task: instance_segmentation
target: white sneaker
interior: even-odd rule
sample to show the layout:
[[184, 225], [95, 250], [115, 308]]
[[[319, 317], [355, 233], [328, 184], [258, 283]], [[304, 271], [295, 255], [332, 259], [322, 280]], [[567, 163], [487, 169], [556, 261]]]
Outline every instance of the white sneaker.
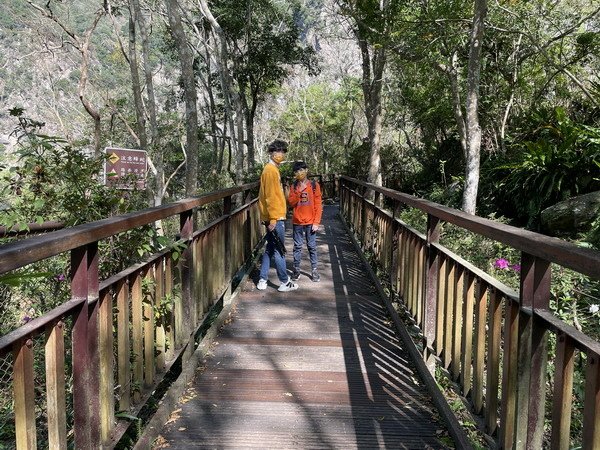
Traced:
[[289, 280], [285, 283], [283, 283], [279, 286], [278, 291], [281, 292], [285, 292], [294, 290], [298, 289], [299, 285], [293, 282], [288, 279]]
[[260, 279], [256, 286], [257, 289], [260, 290], [265, 290], [267, 287], [267, 280], [261, 279]]

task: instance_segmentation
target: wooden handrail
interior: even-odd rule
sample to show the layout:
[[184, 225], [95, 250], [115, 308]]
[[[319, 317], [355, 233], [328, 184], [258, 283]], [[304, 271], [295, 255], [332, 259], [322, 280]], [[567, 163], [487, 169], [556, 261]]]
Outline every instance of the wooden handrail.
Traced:
[[380, 193], [391, 199], [396, 200], [443, 220], [475, 233], [506, 244], [514, 248], [538, 257], [558, 264], [594, 278], [600, 278], [600, 252], [587, 248], [581, 247], [569, 242], [487, 219], [473, 215], [420, 198], [386, 188], [376, 186], [350, 177], [340, 176], [341, 181], [348, 181], [354, 184]]
[[110, 236], [172, 216], [257, 187], [259, 183], [255, 182], [201, 195], [197, 197], [184, 199], [173, 203], [130, 213], [80, 225], [24, 240], [8, 244], [0, 247], [0, 275], [7, 272], [37, 261], [62, 253], [71, 249], [104, 239]]
[[[46, 360], [46, 397], [48, 408], [48, 444], [53, 448], [67, 448], [67, 435], [73, 434], [76, 448], [96, 448], [114, 445], [127, 428], [123, 423], [116, 423], [115, 412], [120, 409], [134, 415], [139, 412], [168, 369], [179, 358], [188, 359], [199, 326], [211, 307], [231, 289], [232, 278], [259, 244], [264, 230], [260, 225], [255, 189], [260, 184], [256, 182], [205, 194], [165, 205], [85, 224], [12, 243], [0, 247], [0, 274], [67, 252], [71, 254], [71, 299], [0, 338], [0, 358], [13, 351], [15, 433], [17, 449], [32, 448], [46, 444], [36, 442], [35, 391], [39, 368], [33, 364], [34, 352], [43, 352]], [[101, 282], [98, 277], [98, 242], [104, 239], [172, 216], [179, 217], [181, 226], [177, 239], [183, 240], [185, 247], [176, 264], [172, 258], [173, 249], [167, 248]], [[220, 217], [196, 231], [192, 219], [195, 208], [222, 200]], [[254, 194], [244, 195], [243, 204], [232, 211], [232, 195], [245, 192]], [[67, 431], [66, 410], [73, 407], [74, 428]], [[68, 404], [64, 380], [72, 380], [72, 405]], [[46, 334], [46, 348], [36, 348], [36, 337]], [[65, 353], [66, 333], [70, 333], [71, 352]], [[162, 302], [168, 302], [171, 309], [165, 313]], [[215, 262], [227, 261], [227, 269]], [[65, 364], [65, 357], [71, 357], [71, 364]], [[114, 407], [118, 395], [118, 408]]]
[[[424, 360], [432, 374], [438, 365], [447, 370], [448, 376], [459, 383], [464, 396], [471, 399], [474, 413], [483, 415], [487, 433], [495, 437], [500, 448], [541, 448], [549, 439], [552, 449], [569, 449], [573, 444], [570, 440], [574, 374], [576, 370], [585, 381], [583, 425], [579, 443], [584, 448], [600, 448], [600, 343], [563, 321], [550, 310], [551, 286], [551, 263], [566, 267], [596, 280], [600, 280], [600, 252], [558, 239], [472, 215], [403, 193], [342, 176], [340, 180], [341, 212], [359, 239], [364, 250], [369, 251], [387, 275], [392, 288], [398, 295], [408, 314], [420, 329]], [[521, 251], [520, 290], [515, 292], [439, 243], [442, 220]], [[427, 233], [422, 234], [379, 206], [382, 195], [392, 201], [394, 213], [401, 204], [416, 208], [427, 215]], [[548, 362], [554, 356], [555, 378], [552, 396], [552, 436], [545, 435]], [[576, 369], [574, 362], [577, 352], [585, 356], [586, 370]], [[556, 353], [551, 355], [549, 341], [551, 334], [556, 338]]]

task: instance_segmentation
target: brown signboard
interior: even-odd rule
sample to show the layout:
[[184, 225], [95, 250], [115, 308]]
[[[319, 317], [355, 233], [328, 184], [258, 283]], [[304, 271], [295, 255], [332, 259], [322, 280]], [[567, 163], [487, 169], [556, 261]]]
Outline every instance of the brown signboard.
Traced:
[[146, 150], [127, 149], [107, 147], [105, 150], [107, 157], [105, 164], [105, 185], [112, 186], [123, 189], [145, 189], [145, 182], [147, 170], [147, 154]]

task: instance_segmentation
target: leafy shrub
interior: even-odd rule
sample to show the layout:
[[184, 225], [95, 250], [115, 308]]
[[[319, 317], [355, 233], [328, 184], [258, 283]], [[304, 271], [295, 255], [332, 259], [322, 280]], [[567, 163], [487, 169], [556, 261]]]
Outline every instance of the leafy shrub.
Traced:
[[495, 167], [491, 174], [493, 178], [499, 180], [494, 187], [498, 199], [507, 207], [516, 211], [516, 217], [531, 227], [537, 225], [540, 211], [549, 206], [570, 197], [600, 189], [599, 177], [600, 173], [600, 128], [577, 123], [569, 118], [564, 109], [560, 107], [549, 113], [543, 112], [535, 114], [525, 128], [533, 130], [525, 135], [524, 139], [513, 145], [504, 162]]

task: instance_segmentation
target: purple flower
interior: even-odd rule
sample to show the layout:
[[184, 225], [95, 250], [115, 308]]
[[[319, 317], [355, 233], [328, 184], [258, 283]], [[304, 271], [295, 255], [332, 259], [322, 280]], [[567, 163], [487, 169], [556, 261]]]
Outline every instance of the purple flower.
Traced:
[[494, 264], [494, 267], [500, 269], [508, 269], [510, 265], [509, 261], [503, 258], [500, 258], [496, 260]]
[[32, 320], [32, 318], [26, 315], [26, 317], [25, 315], [22, 319], [22, 321], [25, 323], [27, 323]]
[[61, 281], [65, 281], [66, 278], [64, 274], [60, 274], [55, 276], [56, 281], [63, 282]]
[[517, 272], [520, 272], [521, 268], [522, 267], [518, 264], [513, 264], [515, 265], [511, 265], [510, 268]]

